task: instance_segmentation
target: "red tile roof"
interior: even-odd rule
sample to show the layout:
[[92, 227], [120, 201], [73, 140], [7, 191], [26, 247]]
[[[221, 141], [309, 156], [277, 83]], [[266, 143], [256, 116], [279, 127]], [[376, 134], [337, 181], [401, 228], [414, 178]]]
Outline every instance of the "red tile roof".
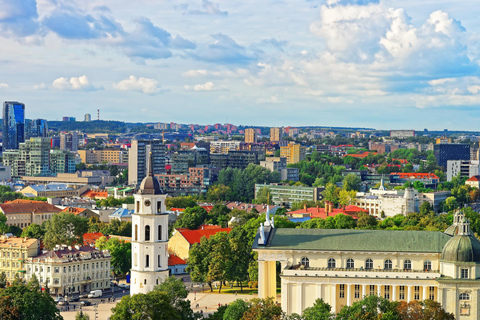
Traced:
[[54, 206], [45, 202], [27, 202], [29, 203], [21, 202], [13, 202], [9, 203], [0, 204], [0, 208], [4, 214], [25, 213], [42, 213], [61, 212], [61, 209]]
[[[328, 213], [327, 215], [324, 208], [318, 208], [314, 207], [295, 211], [288, 212], [287, 215], [304, 214], [308, 214], [312, 218], [320, 218], [325, 219], [330, 216], [331, 217], [341, 214], [348, 215], [355, 219], [359, 219], [358, 218], [357, 212], [369, 212], [366, 210], [364, 210], [355, 206], [348, 206], [344, 209], [333, 208], [333, 211]], [[357, 209], [354, 208], [359, 208]]]
[[15, 199], [15, 200], [4, 202], [7, 203], [45, 203], [45, 201], [28, 200], [26, 199]]
[[200, 207], [204, 208], [207, 212], [210, 212], [213, 208], [213, 206], [207, 205], [203, 206]]
[[466, 181], [478, 181], [476, 182], [480, 181], [480, 175], [475, 175], [471, 177]]
[[72, 207], [68, 207], [63, 210], [60, 212], [71, 213], [77, 215], [81, 213], [87, 209], [84, 208]]
[[181, 233], [184, 238], [189, 242], [189, 244], [199, 243], [201, 239], [204, 235], [207, 239], [211, 236], [216, 234], [220, 232], [225, 232], [229, 233], [231, 230], [231, 228], [221, 228], [219, 229], [195, 230], [183, 229], [177, 229], [177, 231]]
[[91, 244], [95, 245], [96, 239], [97, 241], [100, 237], [105, 236], [101, 233], [99, 232], [93, 233], [85, 233], [83, 236], [83, 244], [86, 246], [90, 246]]
[[187, 264], [185, 260], [182, 259], [175, 255], [170, 255], [168, 258], [168, 266], [173, 266], [178, 265]]
[[365, 158], [370, 154], [375, 155], [379, 154], [376, 152], [363, 152], [365, 153], [357, 154], [347, 154], [343, 155], [344, 158], [350, 156], [356, 158]]
[[88, 190], [80, 196], [83, 196], [81, 197], [96, 198], [108, 198], [108, 192], [106, 191], [100, 191]]
[[169, 209], [172, 211], [177, 211], [182, 212], [186, 209], [184, 208], [175, 208], [173, 207]]
[[439, 177], [432, 173], [408, 173], [392, 172], [391, 175], [398, 175], [400, 178], [405, 179], [439, 179]]

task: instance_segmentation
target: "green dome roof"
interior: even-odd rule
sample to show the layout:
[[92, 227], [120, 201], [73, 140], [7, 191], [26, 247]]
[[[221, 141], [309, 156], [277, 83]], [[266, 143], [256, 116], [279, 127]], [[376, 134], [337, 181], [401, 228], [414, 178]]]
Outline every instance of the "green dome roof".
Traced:
[[476, 262], [480, 263], [480, 241], [472, 235], [454, 235], [445, 245], [442, 252], [441, 256], [441, 260], [445, 261], [456, 262]]
[[453, 236], [457, 234], [458, 232], [458, 226], [457, 224], [453, 224], [449, 226], [444, 232], [446, 234]]

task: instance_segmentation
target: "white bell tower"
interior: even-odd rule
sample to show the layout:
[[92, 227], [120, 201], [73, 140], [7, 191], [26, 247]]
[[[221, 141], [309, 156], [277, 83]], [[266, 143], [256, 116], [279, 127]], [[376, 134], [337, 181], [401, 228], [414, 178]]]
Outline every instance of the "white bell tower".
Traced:
[[154, 287], [162, 282], [169, 276], [168, 265], [168, 213], [166, 213], [166, 194], [162, 191], [158, 179], [154, 177], [153, 173], [152, 156], [150, 156], [148, 175], [143, 180], [140, 186], [138, 193], [134, 195], [135, 203], [135, 209], [132, 215], [132, 256], [131, 279], [130, 295], [152, 291]]

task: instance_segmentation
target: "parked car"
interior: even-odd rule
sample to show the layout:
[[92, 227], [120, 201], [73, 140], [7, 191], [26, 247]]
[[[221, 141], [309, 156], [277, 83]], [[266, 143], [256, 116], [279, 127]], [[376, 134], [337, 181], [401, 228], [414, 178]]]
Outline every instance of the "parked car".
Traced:
[[117, 286], [116, 282], [111, 281], [113, 282], [110, 283], [111, 287], [116, 287]]
[[126, 284], [121, 284], [120, 283], [119, 288], [122, 288], [128, 290], [130, 289], [130, 285]]
[[88, 298], [94, 298], [101, 297], [103, 295], [103, 291], [101, 290], [95, 290], [91, 291], [88, 295]]
[[65, 300], [64, 299], [63, 297], [56, 297], [54, 300], [57, 305], [59, 303]]
[[89, 297], [88, 296], [88, 294], [87, 293], [79, 295], [79, 297], [80, 299], [85, 298]]
[[58, 302], [58, 305], [61, 306], [65, 306], [69, 304], [69, 302], [65, 300], [62, 300]]
[[75, 302], [80, 301], [80, 296], [74, 296], [70, 298], [69, 301], [70, 302]]
[[80, 304], [83, 306], [89, 306], [93, 304], [89, 301], [88, 300], [84, 300], [83, 302], [82, 300]]

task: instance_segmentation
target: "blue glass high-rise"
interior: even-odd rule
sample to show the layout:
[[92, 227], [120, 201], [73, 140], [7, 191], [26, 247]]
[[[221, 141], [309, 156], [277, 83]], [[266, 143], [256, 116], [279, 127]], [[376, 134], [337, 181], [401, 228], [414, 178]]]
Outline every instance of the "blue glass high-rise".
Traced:
[[47, 120], [43, 119], [36, 119], [29, 121], [27, 125], [26, 123], [26, 128], [25, 132], [26, 138], [27, 139], [35, 137], [47, 137], [48, 135], [48, 125]]
[[3, 150], [12, 149], [19, 149], [19, 143], [25, 142], [25, 105], [22, 103], [11, 101], [5, 101], [3, 107], [3, 135], [2, 139], [3, 143]]

